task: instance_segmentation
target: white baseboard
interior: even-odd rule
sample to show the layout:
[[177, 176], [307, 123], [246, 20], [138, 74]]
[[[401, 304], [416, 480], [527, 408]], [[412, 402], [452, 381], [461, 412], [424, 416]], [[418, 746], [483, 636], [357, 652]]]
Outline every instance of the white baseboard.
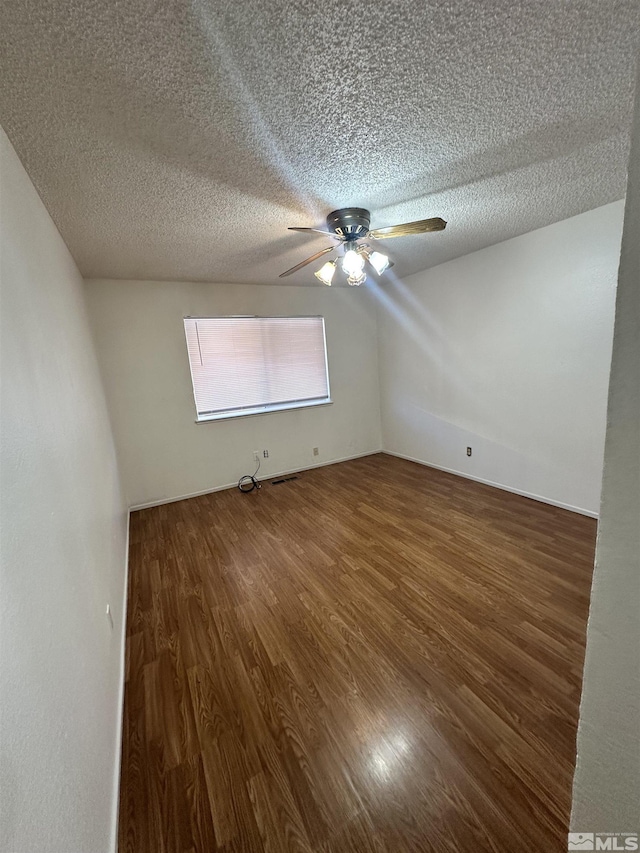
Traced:
[[385, 449], [382, 449], [383, 453], [417, 463], [426, 467], [432, 468], [493, 487], [505, 491], [580, 514], [586, 516], [597, 519], [599, 517], [598, 513], [589, 510], [525, 491], [521, 490], [463, 472], [445, 467], [403, 454]]
[[[180, 501], [237, 487], [238, 481], [203, 490], [174, 497], [160, 499], [140, 504], [130, 506], [130, 512], [141, 510]], [[264, 480], [271, 480], [283, 476], [317, 468], [335, 464], [376, 454], [382, 452], [382, 448], [321, 462], [302, 467], [294, 468], [271, 473], [266, 477], [261, 478]]]
[[114, 797], [112, 819], [112, 830], [111, 849], [113, 853], [117, 853], [118, 841], [119, 803], [122, 751], [124, 699], [126, 667], [126, 635], [128, 600], [130, 525], [130, 511], [127, 512], [126, 553], [125, 560], [124, 587], [122, 605], [122, 617], [120, 667], [120, 685], [118, 701], [118, 716], [116, 728], [116, 759], [114, 785]]

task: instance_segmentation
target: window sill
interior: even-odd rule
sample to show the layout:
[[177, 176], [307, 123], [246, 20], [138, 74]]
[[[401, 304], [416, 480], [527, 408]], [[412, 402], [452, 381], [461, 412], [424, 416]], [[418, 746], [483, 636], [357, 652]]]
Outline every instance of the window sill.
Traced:
[[287, 411], [320, 406], [330, 405], [334, 402], [330, 399], [325, 399], [318, 401], [306, 401], [298, 403], [287, 403], [275, 405], [257, 407], [246, 409], [208, 415], [204, 415], [196, 419], [195, 423], [199, 424], [241, 417], [260, 415], [276, 412]]

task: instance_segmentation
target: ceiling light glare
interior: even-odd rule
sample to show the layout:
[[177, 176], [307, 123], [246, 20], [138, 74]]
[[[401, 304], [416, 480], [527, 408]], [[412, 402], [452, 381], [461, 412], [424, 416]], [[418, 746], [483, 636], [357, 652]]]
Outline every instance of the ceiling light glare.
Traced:
[[336, 262], [327, 262], [318, 270], [314, 274], [324, 285], [331, 286], [333, 277], [336, 269]]
[[[353, 249], [346, 250], [346, 252], [342, 261], [342, 268], [349, 278], [359, 278], [363, 272], [365, 260], [363, 256]], [[356, 283], [361, 283], [361, 280]]]
[[368, 259], [378, 275], [381, 275], [389, 266], [389, 257], [379, 252], [375, 251], [370, 254]]

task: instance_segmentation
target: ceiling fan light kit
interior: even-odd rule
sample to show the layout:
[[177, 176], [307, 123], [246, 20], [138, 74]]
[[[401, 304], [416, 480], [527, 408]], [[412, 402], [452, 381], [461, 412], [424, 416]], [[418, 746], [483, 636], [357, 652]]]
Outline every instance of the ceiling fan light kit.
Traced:
[[[327, 230], [308, 227], [291, 227], [289, 230], [307, 233], [322, 233], [337, 241], [334, 245], [326, 247], [280, 275], [281, 278], [292, 274], [329, 252], [343, 248], [344, 252], [340, 266], [346, 276], [348, 285], [358, 286], [366, 281], [366, 263], [380, 276], [393, 265], [388, 256], [378, 251], [370, 251], [370, 246], [362, 242], [366, 239], [380, 240], [403, 236], [408, 236], [444, 230], [447, 223], [438, 217], [370, 230], [370, 213], [366, 208], [340, 208], [326, 217]], [[313, 274], [325, 285], [331, 286], [339, 261], [329, 261]]]

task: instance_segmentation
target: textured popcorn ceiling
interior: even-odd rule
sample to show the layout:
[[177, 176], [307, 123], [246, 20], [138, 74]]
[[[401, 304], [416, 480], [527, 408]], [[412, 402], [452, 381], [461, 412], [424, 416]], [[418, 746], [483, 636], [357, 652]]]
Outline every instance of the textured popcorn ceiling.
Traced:
[[[327, 212], [344, 204], [370, 207], [374, 227], [438, 215], [450, 223], [444, 233], [402, 238], [383, 243], [396, 262], [395, 272], [403, 276], [624, 196], [634, 64], [640, 21], [638, 0], [456, 0], [386, 1], [222, 0], [12, 0], [0, 12], [0, 119], [85, 276], [274, 283], [279, 273], [326, 245], [326, 238], [287, 233], [286, 226], [321, 224]], [[315, 264], [284, 281], [311, 285]]]

